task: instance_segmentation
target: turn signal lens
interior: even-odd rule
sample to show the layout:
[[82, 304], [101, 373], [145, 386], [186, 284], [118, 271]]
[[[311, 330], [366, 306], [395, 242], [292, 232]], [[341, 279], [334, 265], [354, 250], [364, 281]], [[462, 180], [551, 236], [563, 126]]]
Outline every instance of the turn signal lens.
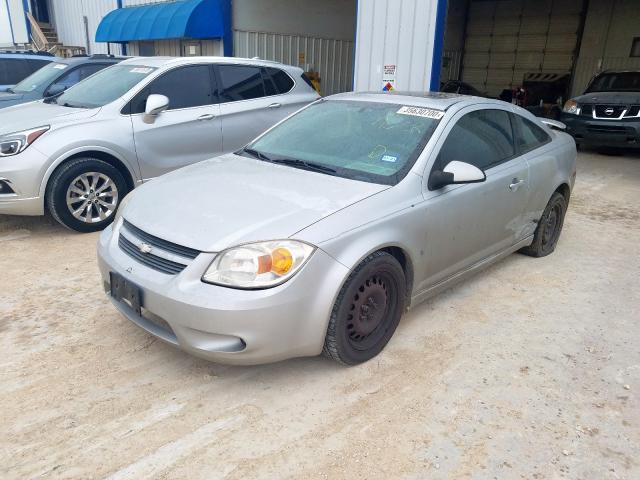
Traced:
[[314, 251], [315, 247], [300, 241], [288, 240], [281, 240], [248, 244], [232, 248], [218, 254], [202, 277], [203, 282], [235, 288], [251, 289], [272, 287], [283, 283], [292, 277], [304, 264]]
[[272, 272], [276, 274], [281, 276], [285, 274], [292, 268], [293, 264], [293, 256], [291, 252], [285, 248], [280, 247], [273, 251], [272, 256]]

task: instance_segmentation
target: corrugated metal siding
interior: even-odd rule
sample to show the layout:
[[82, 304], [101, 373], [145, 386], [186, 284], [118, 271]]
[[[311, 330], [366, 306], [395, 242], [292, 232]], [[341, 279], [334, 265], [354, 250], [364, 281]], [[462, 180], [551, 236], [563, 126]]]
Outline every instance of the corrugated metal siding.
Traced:
[[492, 1], [474, 1], [470, 4], [462, 79], [479, 89], [496, 96], [504, 89], [521, 85], [524, 75], [532, 72], [571, 73], [578, 37], [582, 9], [584, 0], [494, 0]]
[[7, 1], [0, 1], [0, 46], [13, 46], [14, 44], [25, 44], [30, 42], [27, 31], [22, 0], [9, 0]]
[[358, 8], [355, 72], [355, 89], [360, 91], [367, 90], [381, 91], [382, 87], [383, 65], [396, 65], [396, 88], [401, 90], [424, 91], [429, 90], [433, 55], [433, 45], [437, 5], [437, 0], [359, 0]]
[[[328, 95], [351, 90], [353, 82], [353, 42], [344, 40], [338, 40], [305, 36], [243, 31], [235, 30], [234, 35], [234, 56], [248, 58], [257, 57], [267, 60], [273, 60], [286, 64], [299, 66], [306, 70], [311, 69], [320, 73], [322, 95]], [[304, 55], [304, 61], [300, 63], [301, 55]]]
[[[168, 40], [154, 41], [155, 56], [181, 56], [182, 54], [181, 40], [177, 39]], [[204, 40], [200, 42], [201, 46], [201, 54], [204, 56], [223, 56], [222, 41], [220, 40]], [[140, 54], [139, 47], [139, 42], [130, 42], [129, 47], [128, 54], [132, 56], [137, 56]]]
[[[117, 0], [50, 0], [53, 8], [53, 22], [59, 38], [60, 42], [67, 46], [77, 46], [84, 47], [92, 53], [107, 53], [107, 43], [95, 43], [95, 33], [100, 22], [107, 13], [117, 8]], [[87, 45], [83, 16], [88, 18], [89, 45]], [[119, 45], [112, 44], [110, 53], [117, 54], [121, 53]]]

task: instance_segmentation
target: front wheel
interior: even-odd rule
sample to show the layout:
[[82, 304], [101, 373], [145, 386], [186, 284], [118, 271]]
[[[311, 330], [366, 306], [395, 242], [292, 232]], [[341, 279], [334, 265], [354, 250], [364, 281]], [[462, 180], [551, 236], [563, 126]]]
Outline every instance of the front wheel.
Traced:
[[102, 230], [112, 222], [118, 207], [121, 201], [129, 190], [125, 179], [117, 169], [108, 163], [98, 159], [88, 158], [79, 158], [70, 161], [57, 170], [53, 175], [49, 183], [47, 198], [47, 205], [50, 212], [57, 221], [68, 228], [83, 233]]
[[367, 257], [350, 275], [342, 288], [334, 305], [328, 327], [323, 352], [326, 356], [346, 365], [353, 365], [364, 362], [376, 356], [386, 345], [394, 333], [405, 308], [406, 296], [406, 280], [402, 267], [393, 256], [385, 252], [375, 252]]
[[552, 196], [545, 209], [539, 222], [534, 235], [534, 239], [531, 245], [520, 250], [521, 253], [535, 257], [542, 257], [551, 254], [555, 249], [561, 233], [567, 208], [567, 202], [564, 196], [556, 191]]

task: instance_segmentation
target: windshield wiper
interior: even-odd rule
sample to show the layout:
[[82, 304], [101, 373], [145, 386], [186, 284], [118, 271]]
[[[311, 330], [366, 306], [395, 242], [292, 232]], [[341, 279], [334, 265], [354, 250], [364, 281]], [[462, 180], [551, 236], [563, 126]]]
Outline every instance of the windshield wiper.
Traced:
[[240, 152], [246, 153], [258, 159], [270, 162], [272, 161], [270, 157], [259, 151], [251, 148], [243, 148]]
[[295, 159], [273, 159], [273, 163], [281, 164], [310, 171], [314, 171], [322, 173], [333, 174], [337, 173], [337, 170], [327, 166], [320, 164], [312, 162]]
[[5, 91], [9, 93], [15, 94], [16, 92], [11, 88], [7, 88]]

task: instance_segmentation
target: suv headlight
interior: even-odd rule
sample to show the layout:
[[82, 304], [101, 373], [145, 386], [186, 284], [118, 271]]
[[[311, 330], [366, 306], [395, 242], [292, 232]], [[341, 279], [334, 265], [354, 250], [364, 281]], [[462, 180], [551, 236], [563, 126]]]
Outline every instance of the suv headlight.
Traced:
[[566, 113], [577, 115], [581, 114], [580, 113], [580, 107], [578, 103], [574, 100], [568, 100], [565, 104], [563, 110]]
[[34, 142], [43, 134], [49, 130], [50, 126], [43, 126], [32, 129], [0, 136], [0, 157], [6, 157], [16, 155], [22, 152], [30, 145]]
[[315, 247], [300, 241], [290, 240], [280, 240], [247, 244], [231, 248], [218, 254], [202, 277], [203, 282], [229, 287], [243, 289], [256, 289], [273, 287], [284, 283], [297, 273], [315, 251]]

